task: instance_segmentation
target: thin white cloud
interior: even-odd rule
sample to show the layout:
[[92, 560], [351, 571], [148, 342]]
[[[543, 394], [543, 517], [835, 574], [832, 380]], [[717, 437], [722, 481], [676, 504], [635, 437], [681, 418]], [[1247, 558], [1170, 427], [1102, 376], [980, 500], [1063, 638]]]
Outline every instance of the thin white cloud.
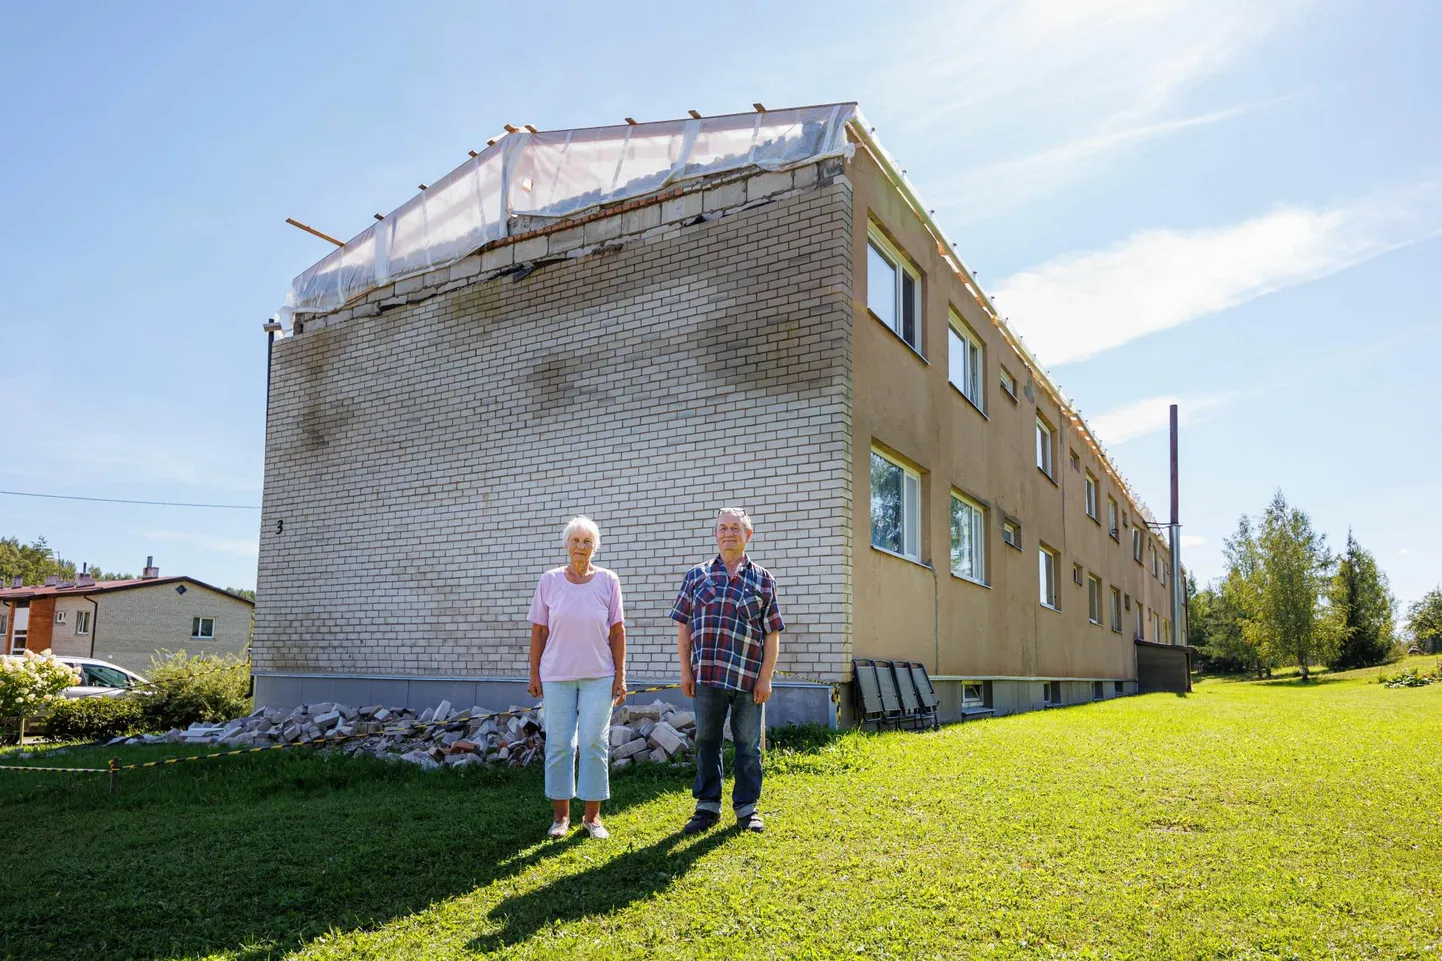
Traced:
[[1177, 404], [1179, 425], [1198, 422], [1204, 415], [1230, 402], [1235, 395], [1230, 393], [1203, 397], [1179, 398], [1172, 396], [1156, 396], [1086, 417], [1088, 424], [1100, 440], [1110, 448], [1168, 428], [1170, 419], [1170, 405]]
[[1205, 546], [1208, 542], [1206, 537], [1198, 535], [1182, 535], [1181, 540], [1181, 547], [1186, 548]]
[[1136, 339], [1242, 303], [1283, 288], [1319, 279], [1387, 252], [1442, 234], [1442, 188], [1427, 183], [1328, 209], [1285, 208], [1232, 225], [1187, 232], [1163, 229], [1144, 231], [1106, 250], [1065, 255], [1001, 281], [995, 292], [997, 305], [1045, 364], [1056, 365], [1083, 360]]
[[190, 543], [209, 551], [232, 554], [252, 559], [258, 558], [258, 539], [247, 539], [225, 538], [191, 532], [161, 530], [145, 531], [144, 536], [151, 539], [166, 541]]
[[1403, 548], [1398, 550], [1398, 555], [1403, 556], [1410, 554], [1410, 548]]
[[1094, 166], [1117, 148], [1134, 145], [1185, 129], [1208, 125], [1238, 116], [1254, 108], [1238, 107], [1178, 120], [1155, 123], [1099, 132], [1014, 160], [1007, 160], [967, 172], [949, 182], [921, 187], [928, 200], [942, 206], [962, 208], [966, 217], [974, 219], [1049, 194], [1064, 183], [1077, 178], [1083, 167]]
[[[977, 0], [944, 5], [903, 19], [908, 37], [868, 37], [865, 58], [874, 63], [879, 49], [906, 49], [880, 70], [868, 95], [931, 143], [949, 151], [956, 180], [922, 180], [921, 189], [932, 202], [955, 207], [952, 216], [970, 220], [1062, 188], [1129, 146], [1238, 114], [1245, 107], [1176, 117], [1183, 98], [1295, 21], [1315, 0], [1284, 0], [1261, 5], [1241, 0]], [[963, 38], [961, 45], [938, 45], [935, 56], [917, 56], [913, 37], [919, 34]]]

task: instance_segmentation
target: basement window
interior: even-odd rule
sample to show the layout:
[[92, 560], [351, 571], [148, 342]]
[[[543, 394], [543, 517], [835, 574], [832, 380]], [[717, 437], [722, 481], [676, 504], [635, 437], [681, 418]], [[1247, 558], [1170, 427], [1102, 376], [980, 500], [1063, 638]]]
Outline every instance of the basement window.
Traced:
[[965, 681], [962, 685], [962, 710], [977, 710], [985, 708], [987, 702], [985, 681]]
[[1093, 682], [1093, 700], [1101, 700], [1105, 698], [1103, 682], [1099, 680]]
[[1050, 681], [1043, 683], [1043, 706], [1058, 706], [1062, 704], [1061, 681]]
[[921, 354], [920, 298], [921, 290], [920, 278], [897, 248], [873, 231], [868, 237], [867, 280], [867, 306], [872, 314], [891, 329], [916, 351]]
[[214, 624], [215, 622], [213, 617], [193, 617], [192, 635], [192, 639], [214, 639]]

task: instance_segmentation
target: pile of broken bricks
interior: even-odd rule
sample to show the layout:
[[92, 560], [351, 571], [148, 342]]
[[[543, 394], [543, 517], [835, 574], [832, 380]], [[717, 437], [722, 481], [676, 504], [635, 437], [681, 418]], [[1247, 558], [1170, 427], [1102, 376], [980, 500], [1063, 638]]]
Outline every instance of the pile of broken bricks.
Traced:
[[[349, 755], [368, 755], [414, 763], [425, 769], [478, 765], [524, 767], [545, 761], [544, 707], [513, 706], [506, 711], [493, 711], [477, 706], [457, 712], [447, 700], [438, 705], [420, 712], [376, 706], [357, 708], [331, 703], [304, 705], [288, 712], [278, 708], [262, 708], [228, 723], [192, 724], [189, 728], [111, 740], [112, 744], [183, 744], [212, 747], [263, 748], [316, 742]], [[683, 762], [691, 753], [695, 728], [694, 714], [659, 700], [647, 705], [623, 705], [614, 709], [608, 733], [612, 769], [619, 769], [645, 762]]]

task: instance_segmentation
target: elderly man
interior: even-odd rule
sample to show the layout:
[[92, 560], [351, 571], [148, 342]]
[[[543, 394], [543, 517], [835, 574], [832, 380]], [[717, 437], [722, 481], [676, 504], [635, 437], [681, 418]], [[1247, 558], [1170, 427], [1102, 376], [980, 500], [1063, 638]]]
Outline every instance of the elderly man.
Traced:
[[735, 747], [735, 779], [732, 802], [739, 829], [761, 833], [765, 825], [756, 810], [762, 787], [761, 749], [762, 707], [771, 695], [771, 680], [779, 649], [779, 632], [784, 629], [773, 575], [750, 559], [745, 551], [753, 532], [753, 523], [742, 508], [723, 508], [717, 515], [714, 531], [719, 555], [687, 572], [670, 615], [678, 624], [678, 651], [683, 692], [694, 699], [696, 722], [695, 812], [682, 830], [692, 835], [712, 827], [720, 819], [723, 775], [722, 758], [723, 725], [729, 708], [731, 732]]

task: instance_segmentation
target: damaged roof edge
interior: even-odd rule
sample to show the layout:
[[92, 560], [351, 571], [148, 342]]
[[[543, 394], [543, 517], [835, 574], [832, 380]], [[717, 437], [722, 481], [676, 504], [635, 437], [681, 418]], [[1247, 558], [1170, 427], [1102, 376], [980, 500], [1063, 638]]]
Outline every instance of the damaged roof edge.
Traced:
[[572, 218], [595, 208], [654, 194], [680, 182], [751, 169], [778, 171], [851, 152], [844, 125], [858, 113], [854, 102], [701, 118], [544, 132], [513, 131], [416, 195], [297, 277], [276, 319], [284, 323], [301, 314], [334, 312], [361, 294], [396, 281], [455, 264], [481, 247], [507, 237], [512, 216], [554, 219]]

